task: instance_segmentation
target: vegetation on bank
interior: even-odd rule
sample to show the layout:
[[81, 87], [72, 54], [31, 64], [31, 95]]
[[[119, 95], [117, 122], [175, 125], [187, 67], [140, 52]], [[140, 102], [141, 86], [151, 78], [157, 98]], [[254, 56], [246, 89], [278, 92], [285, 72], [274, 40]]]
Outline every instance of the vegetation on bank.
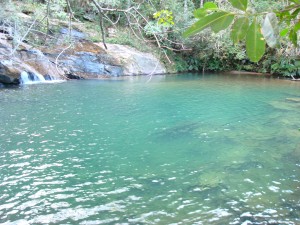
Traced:
[[[62, 27], [80, 30], [90, 35], [90, 41], [109, 43], [114, 43], [130, 45], [142, 51], [151, 52], [160, 57], [170, 72], [195, 71], [219, 71], [238, 70], [267, 73], [285, 76], [300, 76], [300, 64], [299, 59], [300, 51], [298, 47], [300, 4], [300, 0], [283, 0], [279, 1], [267, 0], [251, 0], [228, 1], [216, 0], [212, 1], [204, 0], [82, 0], [4, 0], [3, 6], [0, 10], [0, 32], [9, 34], [13, 40], [15, 48], [18, 48], [20, 42], [24, 41], [34, 46], [50, 46], [55, 43], [55, 39]], [[235, 39], [244, 39], [237, 35], [233, 38], [231, 32], [238, 20], [247, 16], [247, 20], [253, 24], [254, 19], [259, 24], [263, 23], [264, 16], [271, 12], [276, 12], [280, 20], [278, 25], [282, 35], [280, 42], [276, 42], [276, 48], [266, 47], [265, 54], [260, 56], [260, 60], [251, 60], [256, 62], [251, 62], [246, 51], [249, 46]], [[229, 12], [227, 20], [216, 29], [211, 26], [205, 25], [203, 29], [197, 30], [197, 34], [188, 38], [183, 37], [184, 32], [196, 22], [209, 16], [214, 17], [219, 12]], [[227, 22], [233, 23], [233, 28], [227, 28]], [[249, 28], [244, 28], [240, 33], [245, 34]], [[71, 42], [71, 39], [66, 39], [66, 44]], [[243, 4], [247, 1], [247, 8]], [[230, 17], [234, 14], [235, 18]]]

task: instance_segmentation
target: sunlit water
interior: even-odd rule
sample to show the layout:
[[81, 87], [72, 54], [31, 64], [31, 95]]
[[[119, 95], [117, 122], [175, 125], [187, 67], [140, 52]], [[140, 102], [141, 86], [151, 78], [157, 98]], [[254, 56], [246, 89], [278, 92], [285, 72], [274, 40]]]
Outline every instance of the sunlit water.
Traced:
[[74, 81], [58, 84], [30, 85], [15, 89], [0, 89], [0, 223], [9, 224], [142, 224], [210, 224], [214, 225], [237, 224], [300, 224], [300, 82], [294, 82], [256, 77], [181, 75], [177, 76], [157, 76], [147, 83], [148, 77], [98, 81]]

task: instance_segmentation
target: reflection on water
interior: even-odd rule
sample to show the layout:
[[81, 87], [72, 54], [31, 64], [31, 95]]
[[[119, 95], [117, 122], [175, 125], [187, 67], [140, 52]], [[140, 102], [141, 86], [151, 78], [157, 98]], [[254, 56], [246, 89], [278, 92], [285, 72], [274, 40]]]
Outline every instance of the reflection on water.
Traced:
[[201, 224], [300, 224], [300, 218], [300, 130], [299, 114], [300, 110], [300, 83], [252, 77], [179, 75], [155, 77], [147, 83], [148, 77], [109, 81], [77, 81], [52, 85], [35, 85], [14, 89], [0, 89], [0, 223], [7, 224]]

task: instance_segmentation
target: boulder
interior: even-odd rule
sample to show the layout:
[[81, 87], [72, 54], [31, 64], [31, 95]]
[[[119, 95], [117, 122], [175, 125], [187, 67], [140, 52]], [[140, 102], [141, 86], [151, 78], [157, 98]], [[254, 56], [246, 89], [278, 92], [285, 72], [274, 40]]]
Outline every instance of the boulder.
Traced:
[[16, 61], [5, 59], [7, 60], [1, 60], [0, 63], [0, 73], [2, 76], [2, 82], [10, 83], [9, 82], [9, 80], [12, 80], [16, 78], [19, 78], [20, 74], [22, 71], [22, 70], [18, 64], [21, 61], [17, 60]]
[[[55, 59], [59, 64], [60, 66], [64, 68], [65, 71], [67, 71], [68, 77], [78, 77], [88, 79], [94, 79], [101, 78], [104, 76], [123, 76], [123, 71], [122, 67], [118, 65], [114, 62], [114, 58], [110, 57], [104, 50], [103, 48], [97, 45], [92, 42], [85, 40], [81, 40], [76, 42], [72, 48], [68, 48], [68, 46], [63, 46], [57, 47], [53, 49], [43, 49], [44, 52], [50, 60], [54, 61]], [[65, 51], [61, 52], [63, 48]]]
[[19, 84], [19, 79], [10, 77], [9, 76], [0, 74], [0, 84]]
[[74, 29], [69, 30], [69, 29], [65, 27], [66, 28], [61, 28], [60, 31], [60, 33], [64, 39], [68, 36], [71, 36], [72, 39], [76, 39], [79, 40], [84, 39], [88, 36], [82, 32], [79, 31]]
[[[115, 64], [123, 68], [124, 72], [124, 75], [137, 75], [158, 74], [162, 74], [166, 73], [166, 69], [154, 55], [150, 53], [141, 52], [129, 46], [124, 45], [112, 44], [107, 44], [108, 49], [106, 51], [108, 55], [112, 58]], [[102, 47], [102, 43], [97, 45]]]
[[[73, 41], [71, 46], [63, 41], [58, 41], [54, 47], [46, 46], [40, 49], [36, 49], [25, 43], [21, 43], [15, 51], [10, 40], [6, 38], [5, 34], [0, 37], [0, 83], [7, 84], [15, 84], [19, 83], [20, 75], [23, 72], [44, 76], [46, 80], [70, 78], [74, 79], [94, 79], [113, 76], [134, 75], [161, 74], [167, 73], [164, 67], [156, 57], [149, 53], [141, 52], [131, 47], [114, 44], [108, 44], [108, 49], [105, 50], [102, 43], [94, 43], [85, 39], [86, 35], [80, 31], [72, 30], [71, 35]], [[60, 30], [61, 40], [64, 40], [69, 30], [65, 28]]]
[[300, 103], [300, 98], [286, 98], [287, 101], [291, 102]]
[[20, 74], [24, 71], [36, 74], [46, 75], [47, 74], [53, 77], [60, 78], [64, 77], [64, 71], [59, 68], [55, 66], [55, 64], [48, 59], [40, 50], [35, 49], [28, 45], [24, 43], [20, 44], [18, 50], [14, 51], [9, 41], [4, 39], [0, 39], [0, 82], [4, 84], [19, 84]]

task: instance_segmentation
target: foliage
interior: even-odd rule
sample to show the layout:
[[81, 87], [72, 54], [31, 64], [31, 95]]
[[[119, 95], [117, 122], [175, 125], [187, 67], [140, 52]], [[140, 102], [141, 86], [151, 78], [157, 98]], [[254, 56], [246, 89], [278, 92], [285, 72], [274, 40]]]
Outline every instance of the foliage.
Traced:
[[[103, 9], [103, 25], [107, 31], [111, 28], [117, 30], [116, 35], [112, 36], [100, 34], [99, 17], [99, 11], [90, 0], [70, 0], [73, 15], [70, 16], [66, 0], [51, 0], [48, 8], [48, 1], [38, 0], [18, 0], [12, 1], [6, 0], [4, 5], [10, 9], [0, 15], [0, 19], [11, 26], [14, 31], [14, 41], [17, 43], [23, 39], [33, 20], [37, 18], [36, 23], [26, 37], [26, 41], [42, 45], [54, 41], [50, 39], [59, 35], [60, 25], [67, 26], [71, 24], [74, 29], [78, 29], [91, 35], [90, 40], [100, 42], [104, 36], [108, 43], [124, 44], [132, 46], [142, 51], [148, 51], [157, 54], [172, 72], [191, 71], [210, 71], [241, 70], [280, 74], [299, 74], [299, 66], [294, 56], [298, 54], [288, 41], [294, 38], [299, 30], [299, 20], [295, 16], [298, 12], [298, 0], [290, 0], [288, 5], [284, 5], [282, 1], [262, 0], [258, 1], [236, 0], [220, 1], [206, 0], [202, 8], [195, 10], [204, 1], [198, 0], [156, 0], [146, 1], [124, 0], [96, 0]], [[27, 11], [31, 12], [31, 19], [21, 20], [14, 12]], [[182, 34], [185, 29], [185, 35], [193, 35], [193, 38], [183, 38]], [[269, 47], [282, 47], [277, 52]], [[51, 34], [51, 38], [44, 38], [47, 34]], [[201, 35], [194, 35], [201, 31]], [[287, 8], [293, 4], [293, 8]], [[81, 23], [77, 23], [79, 18]], [[250, 62], [249, 58], [255, 63]]]
[[271, 73], [274, 74], [280, 74], [284, 76], [289, 76], [291, 75], [296, 76], [300, 75], [300, 67], [299, 62], [295, 59], [289, 59], [285, 57], [284, 57], [279, 60], [271, 65]]
[[[290, 41], [297, 47], [297, 33], [300, 29], [300, 20], [296, 18], [300, 12], [300, 0], [288, 0], [289, 4], [283, 9], [275, 13], [263, 12], [260, 13], [250, 9], [248, 0], [228, 0], [236, 10], [235, 12], [224, 10], [220, 8], [215, 4], [211, 2], [205, 3], [203, 8], [198, 9], [194, 12], [194, 16], [199, 20], [184, 32], [184, 36], [187, 37], [197, 33], [209, 27], [210, 27], [213, 32], [218, 32], [229, 27], [233, 22], [231, 33], [231, 37], [235, 43], [246, 39], [246, 46], [247, 54], [251, 61], [257, 62], [261, 59], [265, 52], [265, 44], [267, 43], [270, 47], [274, 47], [278, 46], [279, 40], [279, 21], [288, 25], [280, 34], [283, 36], [287, 34]], [[264, 21], [262, 25], [259, 21], [264, 18]]]
[[161, 10], [153, 14], [153, 18], [157, 20], [158, 24], [163, 26], [166, 27], [172, 27], [174, 24], [173, 17], [173, 13], [171, 11], [167, 10]]

